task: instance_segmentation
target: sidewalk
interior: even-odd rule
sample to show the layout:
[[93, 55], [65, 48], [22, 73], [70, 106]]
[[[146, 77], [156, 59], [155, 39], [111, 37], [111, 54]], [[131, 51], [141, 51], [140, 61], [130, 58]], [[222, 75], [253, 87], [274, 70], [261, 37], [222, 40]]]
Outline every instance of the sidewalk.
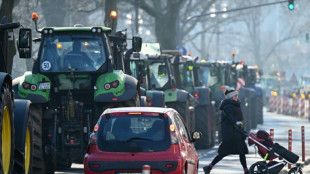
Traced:
[[[302, 164], [302, 169], [304, 174], [310, 174], [310, 156], [309, 158], [310, 151], [309, 144], [310, 140], [307, 133], [310, 129], [310, 122], [307, 120], [289, 116], [286, 116], [279, 114], [267, 112], [264, 112], [264, 125], [258, 125], [256, 130], [251, 130], [254, 134], [258, 130], [265, 130], [269, 133], [269, 129], [273, 128], [275, 131], [274, 140], [278, 143], [287, 149], [288, 139], [288, 134], [287, 136], [288, 129], [293, 129], [293, 152], [300, 156], [298, 163]], [[239, 161], [239, 157], [235, 155], [230, 155], [232, 156], [225, 157], [223, 161], [221, 161], [213, 168], [212, 173], [217, 174], [217, 173], [226, 174], [237, 174], [243, 171], [241, 165]], [[196, 150], [199, 154], [199, 174], [203, 174], [202, 168], [210, 163], [217, 154], [218, 144], [210, 149]], [[257, 149], [250, 145], [248, 155], [246, 155], [248, 168], [256, 162], [264, 160], [259, 156]], [[300, 133], [301, 135], [300, 127], [301, 125], [305, 126], [306, 134], [306, 162], [302, 162], [301, 153], [301, 144]], [[287, 164], [282, 170], [279, 174], [287, 174], [289, 170]], [[279, 161], [277, 158], [275, 161]], [[294, 165], [291, 166], [294, 167]]]

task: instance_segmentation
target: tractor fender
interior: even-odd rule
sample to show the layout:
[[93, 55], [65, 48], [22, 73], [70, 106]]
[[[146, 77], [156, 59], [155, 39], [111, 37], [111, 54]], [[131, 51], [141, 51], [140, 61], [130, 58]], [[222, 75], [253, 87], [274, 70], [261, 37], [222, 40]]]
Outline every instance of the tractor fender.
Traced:
[[[97, 102], [118, 102], [127, 101], [135, 97], [136, 93], [140, 91], [140, 87], [138, 87], [138, 81], [134, 77], [124, 74], [120, 73], [121, 77], [123, 75], [122, 79], [123, 83], [124, 89], [121, 89], [118, 96], [115, 96], [115, 93], [107, 91], [101, 90], [105, 92], [95, 92], [94, 101]], [[117, 90], [116, 92], [118, 92]]]
[[164, 93], [165, 102], [167, 103], [168, 102], [186, 102], [188, 100], [189, 92], [184, 90], [178, 89], [173, 90], [171, 89], [167, 89], [169, 90], [165, 90]]
[[152, 105], [150, 106], [157, 107], [165, 107], [164, 96], [164, 92], [162, 91], [153, 90], [150, 90], [146, 91], [146, 97], [150, 97], [151, 99], [151, 103]]
[[9, 86], [12, 86], [12, 80], [10, 75], [6, 73], [0, 72], [0, 88], [3, 86], [4, 82], [11, 85]]
[[16, 149], [24, 151], [25, 145], [25, 137], [27, 128], [29, 113], [29, 107], [31, 102], [28, 100], [19, 99], [15, 99], [14, 102], [15, 107], [14, 108], [14, 117], [15, 135], [15, 147]]
[[195, 87], [195, 92], [198, 92], [198, 97], [199, 105], [208, 105], [210, 102], [210, 90], [209, 88], [201, 87]]
[[[33, 74], [29, 71], [25, 72], [23, 76], [18, 77], [14, 79], [12, 83], [13, 85], [13, 89], [15, 93], [15, 99], [25, 99], [29, 100], [33, 103], [45, 103], [49, 101], [51, 82], [47, 77], [41, 74]], [[27, 89], [23, 88], [23, 83], [27, 83], [31, 86]], [[44, 89], [39, 85], [44, 83], [49, 85], [44, 86]], [[32, 86], [34, 86], [36, 90], [32, 90]]]

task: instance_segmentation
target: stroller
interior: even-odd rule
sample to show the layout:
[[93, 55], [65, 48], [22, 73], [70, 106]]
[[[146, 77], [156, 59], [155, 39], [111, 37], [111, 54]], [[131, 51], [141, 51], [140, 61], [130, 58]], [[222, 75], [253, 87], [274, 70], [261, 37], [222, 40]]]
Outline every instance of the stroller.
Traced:
[[[288, 174], [302, 174], [301, 165], [297, 163], [299, 156], [288, 150], [282, 146], [277, 143], [273, 143], [269, 135], [266, 131], [262, 130], [259, 130], [256, 134], [252, 133], [247, 133], [243, 131], [246, 136], [248, 136], [248, 143], [250, 146], [253, 145], [257, 146], [259, 155], [263, 158], [263, 161], [255, 162], [257, 163], [252, 164], [249, 170], [250, 174], [278, 174], [287, 163], [290, 164], [295, 164], [295, 166], [289, 170]], [[280, 161], [274, 161], [277, 157]]]

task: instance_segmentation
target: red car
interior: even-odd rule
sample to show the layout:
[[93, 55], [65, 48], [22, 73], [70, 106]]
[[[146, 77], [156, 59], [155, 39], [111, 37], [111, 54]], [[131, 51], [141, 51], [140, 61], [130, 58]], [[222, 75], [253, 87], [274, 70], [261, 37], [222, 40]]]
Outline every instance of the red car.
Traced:
[[94, 132], [90, 136], [89, 145], [84, 160], [84, 172], [87, 174], [141, 174], [143, 165], [150, 165], [152, 174], [193, 174], [198, 172], [198, 155], [195, 149], [193, 142], [201, 137], [201, 133], [197, 132], [193, 132], [191, 136], [189, 134], [182, 118], [176, 110], [169, 108], [141, 107], [128, 107], [124, 108], [117, 108], [105, 110], [94, 128]]

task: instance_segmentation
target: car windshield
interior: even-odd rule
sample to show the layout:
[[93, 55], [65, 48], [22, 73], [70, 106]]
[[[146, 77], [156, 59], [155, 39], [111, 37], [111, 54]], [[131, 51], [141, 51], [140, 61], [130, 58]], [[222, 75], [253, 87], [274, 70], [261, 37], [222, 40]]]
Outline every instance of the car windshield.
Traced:
[[40, 62], [40, 68], [41, 72], [62, 72], [75, 71], [79, 72], [90, 71], [96, 71], [104, 64], [106, 60], [105, 47], [102, 35], [97, 35], [85, 33], [77, 33], [73, 34], [63, 33], [56, 33], [56, 31], [53, 35], [49, 35], [44, 37], [40, 52], [39, 58]]
[[149, 65], [150, 80], [151, 82], [152, 88], [159, 89], [164, 87], [167, 83], [169, 80], [167, 69], [165, 63], [166, 62], [153, 62], [153, 63]]
[[202, 82], [202, 85], [205, 86], [210, 87], [217, 83], [218, 81], [217, 76], [211, 76], [210, 69], [210, 67], [206, 66], [201, 66], [198, 71], [198, 78], [199, 82]]
[[128, 116], [115, 116], [108, 118], [106, 117], [101, 120], [98, 131], [98, 146], [101, 151], [118, 152], [146, 152], [163, 151], [168, 149], [170, 145], [170, 134], [168, 129], [169, 125], [167, 117], [161, 118], [157, 116], [136, 115], [132, 115]]

